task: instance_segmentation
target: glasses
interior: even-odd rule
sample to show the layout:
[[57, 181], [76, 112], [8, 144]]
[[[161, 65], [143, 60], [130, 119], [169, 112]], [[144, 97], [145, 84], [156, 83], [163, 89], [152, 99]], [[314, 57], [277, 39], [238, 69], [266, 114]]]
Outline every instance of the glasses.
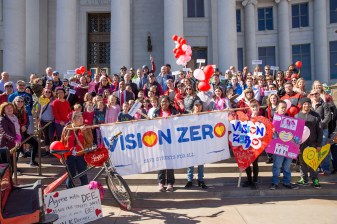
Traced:
[[51, 91], [47, 91], [44, 93], [51, 93]]
[[53, 83], [46, 83], [47, 85], [51, 85]]
[[283, 81], [281, 80], [275, 80], [278, 82]]
[[312, 94], [309, 95], [313, 96], [318, 96], [319, 94], [320, 93], [316, 93]]
[[27, 86], [24, 84], [19, 84], [20, 87]]
[[104, 79], [104, 80], [101, 81], [108, 81]]
[[13, 86], [12, 85], [8, 85], [4, 87], [7, 88], [8, 87], [9, 88], [13, 88]]
[[192, 88], [186, 88], [186, 90], [192, 90]]
[[297, 79], [292, 79], [292, 81], [297, 81]]
[[182, 86], [177, 86], [177, 88], [181, 89], [182, 88], [184, 87]]
[[269, 69], [264, 69], [267, 70], [271, 70]]

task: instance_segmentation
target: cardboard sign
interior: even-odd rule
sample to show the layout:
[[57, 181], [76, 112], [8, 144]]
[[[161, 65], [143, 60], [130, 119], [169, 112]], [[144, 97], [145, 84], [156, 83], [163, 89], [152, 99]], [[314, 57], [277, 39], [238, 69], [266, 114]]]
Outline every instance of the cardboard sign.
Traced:
[[303, 132], [305, 124], [304, 120], [282, 115], [274, 114], [273, 124], [275, 129], [276, 136], [267, 147], [266, 152], [282, 156], [289, 158], [296, 159], [299, 152], [299, 144], [302, 137]]
[[262, 64], [262, 60], [252, 60], [252, 64], [255, 65], [257, 65]]
[[271, 122], [267, 118], [260, 116], [249, 118], [246, 114], [239, 110], [236, 117], [230, 119], [230, 125], [229, 135], [228, 139], [235, 156], [236, 161], [241, 172], [247, 168], [250, 164], [254, 162], [257, 157], [263, 152], [268, 145], [272, 138], [273, 132], [273, 126]]
[[196, 63], [205, 63], [206, 61], [206, 59], [198, 59], [197, 58]]
[[270, 69], [273, 70], [279, 70], [279, 67], [275, 66], [271, 66]]
[[78, 83], [74, 82], [70, 82], [70, 86], [74, 87], [78, 87], [80, 85]]
[[53, 223], [60, 224], [69, 224], [74, 223], [78, 224], [87, 223], [98, 219], [103, 217], [100, 196], [98, 189], [93, 190], [89, 189], [88, 185], [79, 187], [73, 188], [61, 191], [54, 192], [44, 195], [44, 202], [45, 210], [46, 214], [54, 213], [59, 215], [59, 219]]
[[138, 110], [142, 105], [142, 103], [137, 100], [136, 100], [134, 104], [130, 110], [129, 110], [128, 114], [133, 117], [134, 115], [135, 117], [135, 115]]
[[303, 159], [305, 163], [315, 171], [316, 171], [319, 166], [324, 159], [325, 157], [329, 155], [330, 146], [332, 146], [329, 144], [327, 144], [323, 146], [319, 152], [317, 152], [316, 148], [310, 147], [306, 148], [303, 152]]

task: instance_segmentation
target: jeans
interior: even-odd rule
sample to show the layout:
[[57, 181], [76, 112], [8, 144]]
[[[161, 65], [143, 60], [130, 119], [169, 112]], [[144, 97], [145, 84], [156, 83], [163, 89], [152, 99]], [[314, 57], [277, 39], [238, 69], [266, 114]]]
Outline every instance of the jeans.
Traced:
[[[51, 142], [53, 142], [54, 138], [55, 128], [55, 124], [53, 121], [51, 124], [46, 127], [43, 131], [44, 135], [45, 146], [50, 146]], [[45, 126], [48, 122], [49, 121], [41, 121], [41, 127]]]
[[[321, 167], [323, 171], [328, 172], [330, 172], [330, 167], [331, 155], [331, 151], [329, 151], [328, 155], [325, 157], [320, 166]], [[323, 131], [323, 135], [322, 146], [326, 145], [328, 140], [328, 133], [329, 135], [328, 129], [324, 129]]]
[[165, 170], [160, 170], [158, 173], [158, 183], [165, 185], [167, 181], [168, 186], [169, 185], [174, 185], [175, 181], [174, 173], [174, 169], [169, 169]]
[[[70, 173], [72, 177], [76, 176], [77, 172], [80, 173], [86, 170], [87, 169], [87, 165], [84, 159], [84, 156], [73, 156], [71, 155], [67, 157], [66, 163], [68, 167]], [[84, 175], [80, 177], [81, 186], [89, 184], [88, 179], [86, 174], [84, 174]], [[66, 186], [68, 189], [74, 187], [70, 180], [69, 176], [66, 181]]]
[[55, 126], [57, 138], [59, 141], [61, 138], [62, 133], [63, 129], [65, 126], [60, 125], [62, 124], [56, 123], [55, 122]]
[[291, 165], [292, 159], [277, 155], [273, 155], [273, 161], [274, 161], [272, 169], [272, 175], [273, 173], [272, 182], [273, 184], [278, 185], [281, 168], [283, 168], [283, 184], [290, 184], [291, 180], [291, 171], [290, 167]]
[[[202, 182], [203, 180], [204, 182], [203, 176], [204, 178], [204, 165], [199, 165], [197, 169], [198, 169], [198, 181]], [[190, 166], [192, 167], [188, 167], [187, 170], [187, 178], [189, 182], [192, 182], [193, 181], [194, 167], [195, 166]]]
[[303, 159], [303, 154], [300, 154], [299, 156], [300, 166], [300, 170], [301, 176], [304, 180], [304, 181], [308, 182], [309, 180], [308, 176], [308, 172], [310, 172], [310, 176], [312, 181], [316, 179], [318, 179], [318, 172], [313, 170], [313, 169], [306, 164]]

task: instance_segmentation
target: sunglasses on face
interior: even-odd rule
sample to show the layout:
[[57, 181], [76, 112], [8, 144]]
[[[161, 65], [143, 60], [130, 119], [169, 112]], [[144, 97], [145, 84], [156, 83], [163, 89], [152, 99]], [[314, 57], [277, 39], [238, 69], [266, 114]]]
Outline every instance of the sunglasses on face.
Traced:
[[313, 96], [318, 96], [319, 94], [320, 93], [316, 93], [312, 94], [309, 95]]
[[186, 88], [186, 90], [192, 90], [192, 88]]
[[7, 88], [8, 87], [9, 88], [13, 88], [13, 86], [11, 85], [9, 85], [4, 87]]

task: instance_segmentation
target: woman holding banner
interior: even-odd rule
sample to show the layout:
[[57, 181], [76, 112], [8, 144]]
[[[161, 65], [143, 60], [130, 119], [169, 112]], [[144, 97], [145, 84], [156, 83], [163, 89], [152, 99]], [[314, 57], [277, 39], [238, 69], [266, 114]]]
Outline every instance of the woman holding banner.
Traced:
[[[161, 192], [170, 191], [168, 192], [173, 192], [173, 186], [175, 182], [174, 171], [173, 169], [168, 169], [166, 170], [161, 170], [158, 172], [158, 176], [159, 190]], [[166, 117], [173, 116], [179, 114], [179, 113], [174, 107], [170, 106], [170, 101], [169, 97], [165, 95], [161, 97], [159, 101], [159, 105], [160, 107], [155, 110], [154, 113], [154, 117]], [[167, 186], [166, 190], [165, 190], [164, 186], [167, 181]]]

